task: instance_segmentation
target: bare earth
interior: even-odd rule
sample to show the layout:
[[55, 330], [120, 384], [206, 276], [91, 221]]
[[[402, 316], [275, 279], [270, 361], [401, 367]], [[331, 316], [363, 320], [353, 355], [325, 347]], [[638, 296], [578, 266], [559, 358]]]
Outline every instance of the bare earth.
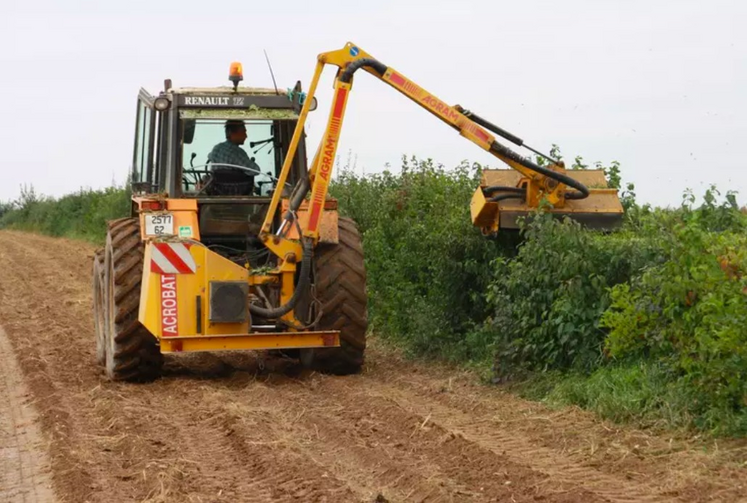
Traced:
[[293, 363], [252, 354], [190, 355], [168, 359], [165, 378], [147, 385], [109, 383], [95, 364], [90, 295], [92, 245], [3, 230], [0, 234], [0, 320], [6, 333], [0, 335], [0, 501], [85, 501], [304, 502], [495, 501], [520, 502], [747, 501], [747, 447], [738, 443], [701, 443], [696, 439], [677, 439], [613, 425], [575, 409], [554, 411], [477, 383], [471, 375], [444, 367], [410, 363], [373, 342], [364, 373], [348, 378], [300, 372]]
[[28, 399], [29, 394], [24, 382], [22, 374], [16, 363], [14, 352], [4, 331], [0, 328], [0, 501], [21, 501], [30, 503], [55, 502], [52, 489], [46, 448], [43, 444], [43, 437], [40, 433], [34, 407]]

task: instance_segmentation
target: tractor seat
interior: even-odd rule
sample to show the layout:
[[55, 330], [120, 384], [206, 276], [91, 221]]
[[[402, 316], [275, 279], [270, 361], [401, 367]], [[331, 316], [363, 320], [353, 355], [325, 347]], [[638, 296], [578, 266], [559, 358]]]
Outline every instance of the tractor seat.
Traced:
[[211, 173], [211, 178], [210, 185], [206, 191], [209, 195], [240, 196], [248, 196], [253, 195], [254, 189], [254, 176], [247, 173], [229, 168], [214, 168]]

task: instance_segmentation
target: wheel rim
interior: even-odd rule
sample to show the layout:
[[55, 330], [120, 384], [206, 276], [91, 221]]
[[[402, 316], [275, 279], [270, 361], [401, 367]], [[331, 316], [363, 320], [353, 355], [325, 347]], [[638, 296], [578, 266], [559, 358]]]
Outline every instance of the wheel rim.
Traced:
[[103, 270], [102, 264], [96, 259], [96, 263], [94, 270], [93, 286], [94, 300], [94, 307], [96, 347], [96, 353], [97, 363], [104, 365], [106, 361], [106, 341], [104, 336], [106, 329], [106, 316], [103, 304], [104, 300]]
[[105, 265], [105, 278], [103, 288], [105, 292], [104, 298], [105, 328], [103, 335], [105, 339], [106, 355], [106, 368], [108, 376], [113, 378], [114, 359], [113, 361], [114, 349], [114, 342], [113, 338], [114, 330], [114, 308], [113, 303], [114, 290], [113, 286], [114, 282], [114, 274], [111, 248], [107, 242]]

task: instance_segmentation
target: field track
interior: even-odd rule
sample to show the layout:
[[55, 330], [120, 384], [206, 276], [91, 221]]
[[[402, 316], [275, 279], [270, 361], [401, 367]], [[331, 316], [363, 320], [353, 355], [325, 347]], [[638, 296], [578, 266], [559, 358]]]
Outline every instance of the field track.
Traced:
[[605, 423], [578, 409], [551, 410], [478, 383], [471, 375], [441, 366], [409, 362], [372, 340], [363, 374], [341, 378], [300, 371], [292, 362], [251, 354], [191, 355], [167, 358], [165, 377], [149, 385], [109, 383], [95, 364], [90, 275], [94, 247], [80, 242], [2, 230], [0, 242], [0, 501], [118, 502], [122, 501], [215, 502], [403, 502], [582, 502], [747, 501], [747, 448], [734, 444], [708, 442], [708, 452], [695, 440], [681, 440]]

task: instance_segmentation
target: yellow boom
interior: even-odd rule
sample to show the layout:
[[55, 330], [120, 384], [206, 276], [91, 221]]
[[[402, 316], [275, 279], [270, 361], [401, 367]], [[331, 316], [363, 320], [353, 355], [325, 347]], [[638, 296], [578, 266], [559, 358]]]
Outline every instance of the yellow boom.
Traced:
[[[480, 187], [476, 191], [471, 204], [472, 221], [486, 233], [496, 232], [499, 227], [516, 228], [516, 217], [538, 207], [543, 199], [551, 204], [553, 212], [577, 218], [594, 227], [612, 227], [620, 220], [623, 212], [616, 189], [608, 189], [603, 174], [584, 175], [579, 177], [576, 172], [567, 172], [561, 162], [551, 161], [548, 166], [541, 166], [519, 155], [499, 142], [489, 131], [521, 146], [526, 146], [520, 138], [496, 126], [458, 105], [451, 106], [392, 68], [380, 62], [354, 44], [348, 43], [343, 49], [320, 54], [307, 96], [301, 111], [280, 178], [279, 185], [285, 183], [324, 65], [333, 65], [339, 68], [334, 84], [334, 95], [329, 118], [324, 135], [309, 170], [309, 177], [296, 187], [278, 235], [285, 235], [293, 220], [293, 212], [297, 210], [310, 188], [311, 193], [308, 223], [303, 235], [313, 240], [318, 240], [319, 225], [330, 180], [348, 98], [352, 87], [354, 73], [360, 68], [388, 84], [455, 129], [463, 136], [508, 165], [513, 170], [486, 170]], [[280, 248], [282, 241], [272, 240], [269, 235], [273, 216], [280, 202], [280, 191], [276, 191], [262, 229], [265, 242], [270, 248]], [[596, 187], [590, 189], [581, 179], [591, 180]], [[503, 205], [507, 211], [505, 215], [500, 214]], [[501, 172], [509, 171], [510, 175], [506, 176]], [[501, 184], [490, 184], [496, 180]]]

